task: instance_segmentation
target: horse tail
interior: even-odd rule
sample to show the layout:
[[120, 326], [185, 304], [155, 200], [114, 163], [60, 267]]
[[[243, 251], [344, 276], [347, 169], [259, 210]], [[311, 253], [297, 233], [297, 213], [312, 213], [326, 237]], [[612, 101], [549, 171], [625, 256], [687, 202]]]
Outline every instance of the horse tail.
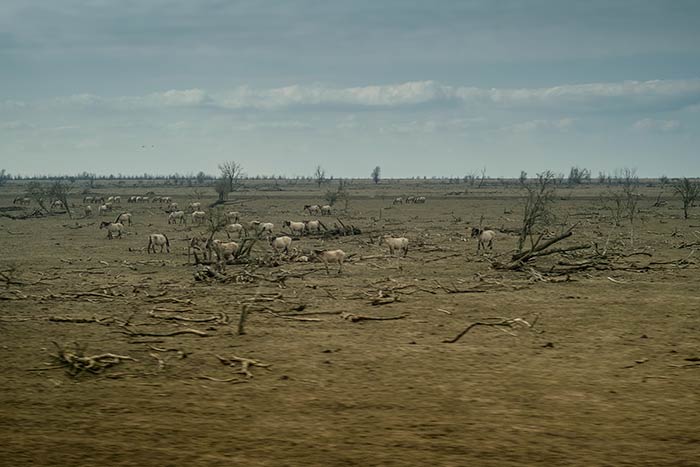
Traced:
[[163, 236], [165, 237], [166, 243], [166, 245], [169, 249], [170, 245], [169, 240], [167, 236], [168, 235], [163, 234]]

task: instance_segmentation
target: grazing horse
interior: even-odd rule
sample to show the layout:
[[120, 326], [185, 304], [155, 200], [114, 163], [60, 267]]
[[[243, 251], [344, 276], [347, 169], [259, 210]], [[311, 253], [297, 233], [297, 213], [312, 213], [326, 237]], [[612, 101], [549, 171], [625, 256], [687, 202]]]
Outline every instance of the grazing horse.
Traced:
[[170, 252], [170, 245], [169, 240], [167, 236], [163, 234], [149, 234], [149, 241], [147, 250], [150, 255], [151, 251], [156, 254], [156, 246], [160, 246], [160, 251], [162, 254], [164, 246], [169, 254]]
[[471, 231], [471, 238], [478, 238], [477, 251], [477, 255], [482, 247], [485, 249], [487, 247], [492, 250], [493, 248], [493, 240], [495, 239], [496, 233], [492, 230], [484, 230], [475, 226]]

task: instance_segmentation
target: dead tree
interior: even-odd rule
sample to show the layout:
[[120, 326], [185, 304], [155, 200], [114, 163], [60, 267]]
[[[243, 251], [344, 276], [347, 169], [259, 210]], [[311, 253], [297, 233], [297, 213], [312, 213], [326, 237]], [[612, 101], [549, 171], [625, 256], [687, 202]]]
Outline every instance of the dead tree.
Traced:
[[319, 165], [318, 164], [313, 175], [313, 177], [315, 180], [319, 188], [320, 188], [322, 184], [326, 181], [326, 173], [324, 169]]
[[638, 211], [638, 205], [641, 195], [636, 191], [639, 184], [639, 180], [636, 174], [636, 169], [624, 168], [622, 174], [622, 187], [624, 195], [624, 207], [626, 214], [626, 216], [630, 222], [630, 244], [634, 246], [634, 223], [636, 219]]
[[513, 269], [518, 268], [524, 263], [534, 258], [557, 253], [562, 253], [591, 248], [591, 245], [581, 245], [563, 248], [548, 249], [553, 245], [569, 237], [573, 234], [573, 229], [579, 224], [575, 224], [562, 233], [552, 238], [542, 241], [542, 234], [532, 243], [532, 247], [528, 250], [519, 252], [513, 255], [511, 259], [512, 262], [507, 269]]
[[684, 177], [675, 184], [674, 185], [674, 190], [681, 198], [683, 203], [684, 219], [688, 219], [689, 215], [688, 213], [689, 209], [700, 196], [700, 183], [696, 182], [692, 182], [688, 179]]
[[535, 247], [534, 236], [538, 228], [550, 222], [553, 218], [553, 214], [551, 208], [554, 198], [555, 191], [554, 184], [556, 179], [552, 171], [547, 171], [537, 175], [536, 183], [524, 185], [525, 195], [525, 203], [523, 211], [522, 226], [519, 234], [517, 251], [522, 253], [525, 246], [526, 241], [529, 237], [531, 241], [531, 249]]
[[37, 203], [44, 214], [49, 215], [53, 214], [47, 206], [48, 202], [50, 206], [50, 201], [47, 188], [43, 186], [40, 182], [33, 181], [28, 184], [26, 194], [27, 198], [28, 197]]
[[[221, 178], [227, 182], [227, 186], [228, 192], [233, 192], [243, 175], [242, 170], [242, 165], [234, 161], [230, 161], [219, 164], [219, 169], [221, 173]], [[221, 197], [221, 193], [219, 193], [220, 199]]]

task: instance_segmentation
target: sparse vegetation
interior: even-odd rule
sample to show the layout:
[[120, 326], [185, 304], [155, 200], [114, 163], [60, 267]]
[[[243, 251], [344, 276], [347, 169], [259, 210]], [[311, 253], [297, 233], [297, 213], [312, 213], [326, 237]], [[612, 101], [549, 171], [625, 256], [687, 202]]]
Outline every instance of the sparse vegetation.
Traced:
[[326, 181], [326, 173], [324, 169], [319, 165], [317, 165], [313, 177], [319, 188], [320, 188], [322, 184]]
[[568, 178], [568, 183], [573, 185], [577, 185], [585, 182], [589, 182], [591, 178], [591, 172], [589, 169], [581, 168], [575, 166], [571, 167]]
[[674, 191], [681, 197], [683, 208], [684, 219], [688, 219], [689, 215], [689, 208], [697, 201], [700, 196], [700, 183], [691, 181], [690, 179], [684, 177], [674, 184]]
[[[517, 251], [521, 253], [524, 249], [526, 241], [530, 239], [531, 246], [535, 245], [543, 235], [542, 228], [552, 222], [554, 215], [552, 208], [555, 192], [555, 177], [552, 171], [546, 171], [537, 175], [534, 183], [530, 185], [524, 185], [524, 202], [522, 220], [518, 240]], [[539, 239], [534, 238], [536, 234]]]
[[[585, 394], [593, 400], [615, 401], [615, 426], [604, 432], [618, 437], [622, 428], [634, 439], [664, 439], [656, 446], [668, 447], [664, 427], [636, 423], [642, 416], [652, 420], [667, 414], [668, 406], [641, 403], [661, 390], [680, 404], [674, 409], [675, 429], [684, 439], [694, 436], [693, 404], [684, 402], [697, 365], [691, 346], [699, 319], [693, 309], [699, 238], [693, 225], [680, 219], [680, 197], [674, 209], [651, 209], [660, 188], [656, 182], [640, 183], [634, 171], [617, 173], [621, 229], [610, 228], [609, 214], [593, 202], [608, 186], [558, 186], [557, 176], [548, 171], [519, 184], [519, 179], [490, 179], [468, 196], [448, 178], [373, 181], [337, 179], [318, 188], [312, 176], [276, 180], [261, 178], [240, 179], [235, 200], [212, 207], [219, 194], [205, 185], [146, 180], [139, 185], [106, 179], [84, 194], [89, 182], [76, 181], [67, 205], [82, 208], [84, 195], [151, 196], [151, 201], [127, 205], [135, 220], [120, 240], [108, 241], [95, 218], [68, 219], [61, 209], [41, 219], [9, 217], [38, 210], [38, 205], [13, 204], [29, 183], [12, 180], [0, 192], [0, 247], [0, 301], [7, 394], [23, 394], [27, 402], [12, 408], [31, 427], [38, 420], [50, 427], [63, 423], [72, 407], [95, 402], [94, 393], [128, 409], [113, 417], [94, 417], [96, 429], [113, 433], [105, 459], [116, 447], [138, 442], [139, 455], [148, 456], [154, 438], [124, 436], [121, 425], [141, 422], [144, 415], [165, 420], [188, 416], [187, 425], [205, 426], [215, 398], [217, 413], [235, 420], [297, 420], [300, 407], [314, 420], [327, 420], [329, 407], [351, 408], [345, 432], [356, 431], [365, 419], [379, 420], [380, 427], [361, 428], [390, 438], [396, 426], [405, 427], [406, 412], [395, 407], [411, 407], [411, 417], [433, 416], [458, 427], [489, 426], [495, 418], [488, 401], [499, 400], [498, 422], [521, 427], [543, 418], [547, 404], [522, 404], [522, 393], [554, 385], [567, 394], [556, 414], [587, 425], [597, 437], [608, 425], [610, 414], [581, 414], [579, 397], [570, 400], [568, 394]], [[284, 235], [284, 220], [318, 222], [318, 227], [295, 235], [287, 250], [277, 252], [250, 227], [256, 221], [273, 223], [272, 236]], [[471, 399], [488, 402], [467, 413], [450, 409], [464, 403], [462, 395], [442, 390], [440, 404], [424, 403], [424, 386], [418, 392], [404, 388], [426, 381], [447, 389], [467, 384]], [[207, 214], [202, 223], [168, 224], [165, 203], [151, 202], [159, 196], [169, 196], [183, 208], [196, 201]], [[437, 433], [440, 450], [428, 450], [421, 463], [460, 464], [464, 441]], [[189, 444], [190, 452], [228, 454], [226, 431], [206, 430], [207, 445]], [[167, 234], [171, 242], [171, 253], [147, 254], [147, 238], [151, 231]], [[378, 239], [385, 235], [410, 240], [407, 256], [390, 256]], [[245, 447], [256, 449], [261, 431], [271, 427], [255, 423], [240, 423]], [[497, 233], [493, 248], [476, 254], [478, 238], [468, 234], [476, 226]], [[229, 240], [222, 226], [229, 211], [240, 212], [240, 224], [250, 229]], [[339, 275], [339, 264], [331, 263], [329, 276], [316, 251], [339, 249], [347, 253]], [[327, 190], [335, 198], [331, 217], [302, 210], [305, 204], [322, 204]], [[347, 443], [345, 434], [311, 424], [310, 436], [321, 434], [324, 442]], [[397, 439], [424, 442], [427, 427], [401, 429]], [[241, 245], [235, 254], [216, 255], [215, 239]], [[1, 451], [7, 452], [8, 439], [20, 449], [25, 436], [7, 428]], [[308, 403], [307, 392], [323, 383], [324, 403]], [[52, 180], [37, 180], [50, 211]], [[390, 204], [392, 199], [427, 196], [427, 203]], [[465, 361], [479, 372], [478, 382], [465, 381]], [[282, 435], [294, 437], [299, 423], [274, 428]], [[632, 214], [636, 249], [630, 245], [627, 224]], [[66, 440], [45, 431], [53, 450]], [[174, 465], [188, 462], [175, 451], [167, 452]], [[194, 243], [198, 258], [193, 265], [185, 250]], [[395, 463], [398, 450], [373, 463]], [[381, 390], [359, 388], [374, 377]], [[291, 404], [276, 404], [275, 387]], [[319, 458], [306, 463], [328, 464], [327, 450]], [[264, 362], [245, 371], [239, 362]], [[351, 212], [340, 209], [352, 194]], [[236, 323], [245, 324], [245, 336], [236, 333]], [[502, 372], [516, 359], [518, 371]], [[396, 365], [409, 361], [406, 371], [396, 372]], [[152, 404], [165, 393], [168, 404]], [[167, 430], [158, 435], [177, 443]], [[90, 343], [90, 352], [72, 342]], [[228, 181], [222, 178], [223, 192], [228, 194]], [[439, 454], [453, 448], [456, 457]], [[660, 302], [672, 312], [659, 313]], [[502, 411], [501, 403], [519, 410]], [[514, 435], [538, 437], [520, 430]], [[104, 218], [114, 222], [117, 211]]]
[[525, 171], [521, 171], [518, 181], [519, 181], [520, 185], [525, 185], [525, 184], [527, 181], [527, 172]]
[[234, 161], [228, 161], [230, 162], [225, 162], [219, 165], [219, 169], [221, 173], [221, 178], [227, 182], [227, 187], [228, 193], [235, 191], [239, 184], [242, 177], [243, 177], [242, 166], [238, 162]]
[[380, 180], [381, 174], [381, 168], [377, 165], [373, 170], [371, 174], [372, 181], [376, 184], [378, 184]]

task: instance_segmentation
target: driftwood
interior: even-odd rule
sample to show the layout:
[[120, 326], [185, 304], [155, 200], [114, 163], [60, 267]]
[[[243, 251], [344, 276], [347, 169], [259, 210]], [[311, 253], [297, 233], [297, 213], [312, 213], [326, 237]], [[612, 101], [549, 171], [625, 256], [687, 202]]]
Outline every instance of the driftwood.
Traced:
[[324, 226], [325, 230], [323, 233], [323, 237], [349, 236], [362, 234], [362, 231], [358, 228], [353, 225], [347, 226], [338, 218], [336, 218], [337, 222], [334, 227], [335, 228], [330, 229]]
[[147, 346], [155, 351], [167, 353], [168, 352], [176, 352], [177, 354], [178, 359], [183, 359], [189, 356], [192, 352], [188, 352], [175, 348], [161, 348], [151, 345]]
[[196, 379], [200, 379], [217, 382], [229, 383], [238, 384], [242, 383], [246, 383], [249, 381], [243, 380], [237, 377], [234, 377], [223, 379], [208, 376], [204, 375], [200, 375], [192, 378]]
[[473, 328], [477, 326], [490, 326], [494, 327], [501, 326], [512, 328], [516, 325], [523, 325], [529, 328], [533, 328], [539, 316], [537, 316], [532, 324], [521, 318], [514, 318], [510, 319], [506, 318], [490, 318], [484, 321], [478, 321], [470, 324], [462, 331], [453, 338], [444, 340], [443, 343], [454, 343], [461, 339], [463, 336]]
[[57, 347], [58, 354], [53, 356], [61, 365], [67, 368], [69, 374], [74, 377], [86, 371], [95, 374], [99, 373], [112, 366], [120, 363], [124, 360], [136, 361], [134, 358], [110, 353], [101, 354], [90, 356], [84, 354], [85, 348], [80, 346], [76, 343], [74, 352], [70, 352], [54, 341], [53, 344]]
[[216, 316], [211, 316], [204, 318], [190, 318], [181, 316], [173, 315], [174, 316], [157, 314], [153, 311], [149, 311], [148, 315], [154, 318], [158, 319], [176, 321], [194, 322], [195, 323], [211, 322], [215, 321], [219, 324], [228, 324], [229, 320], [227, 315], [223, 312], [219, 312]]
[[51, 294], [42, 298], [47, 299], [77, 299], [83, 297], [93, 297], [105, 299], [111, 301], [116, 298], [124, 297], [124, 294], [118, 294], [112, 295], [94, 292], [69, 292], [67, 293]]
[[245, 328], [245, 323], [247, 319], [249, 312], [249, 304], [245, 303], [242, 307], [240, 312], [237, 330], [237, 335], [246, 335]]
[[307, 322], [320, 322], [323, 320], [316, 318], [310, 318], [300, 317], [292, 315], [286, 315], [280, 314], [268, 308], [267, 307], [264, 311], [269, 314], [278, 318], [290, 320], [293, 320]]
[[[236, 356], [235, 355], [228, 358], [217, 355], [216, 356], [220, 361], [220, 362], [225, 365], [238, 370], [236, 372], [236, 373], [245, 375], [248, 378], [252, 378], [253, 376], [249, 369], [250, 367], [255, 366], [263, 368], [269, 368], [271, 365], [252, 359], [245, 358]], [[241, 369], [237, 369], [238, 366], [239, 364]]]
[[573, 234], [573, 229], [579, 224], [575, 224], [561, 234], [547, 240], [542, 241], [543, 234], [533, 241], [530, 249], [513, 254], [509, 264], [502, 264], [497, 262], [491, 263], [496, 267], [500, 269], [519, 269], [527, 262], [532, 259], [540, 256], [544, 256], [557, 253], [563, 253], [590, 248], [590, 245], [580, 245], [571, 247], [548, 250], [549, 247], [569, 237]]
[[257, 280], [261, 280], [277, 284], [281, 288], [286, 288], [286, 281], [291, 278], [302, 278], [319, 271], [315, 270], [307, 271], [299, 273], [294, 273], [283, 270], [275, 273], [271, 273], [266, 276], [252, 272], [251, 271], [244, 270], [240, 272], [242, 276], [251, 278]]
[[154, 312], [160, 311], [161, 312], [180, 313], [193, 312], [194, 310], [190, 308], [176, 309], [172, 309], [161, 307], [153, 307], [152, 310]]
[[153, 353], [149, 353], [149, 357], [150, 356], [157, 360], [158, 366], [158, 370], [161, 371], [165, 369], [165, 361], [158, 356], [157, 354]]
[[[194, 304], [192, 300], [190, 299], [180, 299], [167, 297], [159, 298], [154, 298], [154, 296], [149, 296], [149, 298], [152, 298], [151, 302], [156, 303], [178, 303], [182, 304], [193, 305]], [[167, 292], [163, 292], [164, 295]]]
[[488, 291], [482, 289], [458, 289], [453, 283], [451, 287], [446, 287], [436, 280], [437, 287], [443, 290], [447, 293], [450, 294], [473, 293], [484, 293]]
[[394, 303], [399, 301], [399, 298], [394, 296], [391, 296], [387, 297], [377, 297], [373, 299], [372, 298], [371, 305], [373, 306], [377, 306], [389, 304]]
[[389, 317], [375, 317], [355, 314], [347, 312], [340, 313], [340, 318], [353, 322], [357, 322], [371, 320], [377, 321], [394, 320], [402, 319], [407, 317], [409, 315], [401, 315]]
[[40, 218], [47, 217], [45, 213], [39, 209], [35, 209], [35, 210], [28, 214], [14, 216], [14, 215], [7, 214], [3, 212], [0, 213], [0, 217], [6, 217], [15, 220], [22, 220], [34, 218]]
[[130, 329], [123, 325], [122, 328], [126, 334], [133, 336], [161, 337], [169, 337], [178, 335], [189, 334], [193, 334], [202, 337], [207, 337], [210, 335], [205, 332], [193, 329], [186, 329], [175, 331], [162, 333], [140, 332], [134, 331]]
[[291, 317], [298, 316], [319, 315], [323, 315], [327, 314], [332, 315], [338, 315], [342, 313], [343, 312], [337, 311], [311, 311], [309, 312], [279, 312], [278, 315], [283, 316], [293, 316]]
[[116, 318], [112, 317], [102, 318], [76, 318], [56, 316], [51, 316], [46, 319], [51, 322], [74, 323], [99, 323], [97, 324], [111, 323], [116, 321]]

